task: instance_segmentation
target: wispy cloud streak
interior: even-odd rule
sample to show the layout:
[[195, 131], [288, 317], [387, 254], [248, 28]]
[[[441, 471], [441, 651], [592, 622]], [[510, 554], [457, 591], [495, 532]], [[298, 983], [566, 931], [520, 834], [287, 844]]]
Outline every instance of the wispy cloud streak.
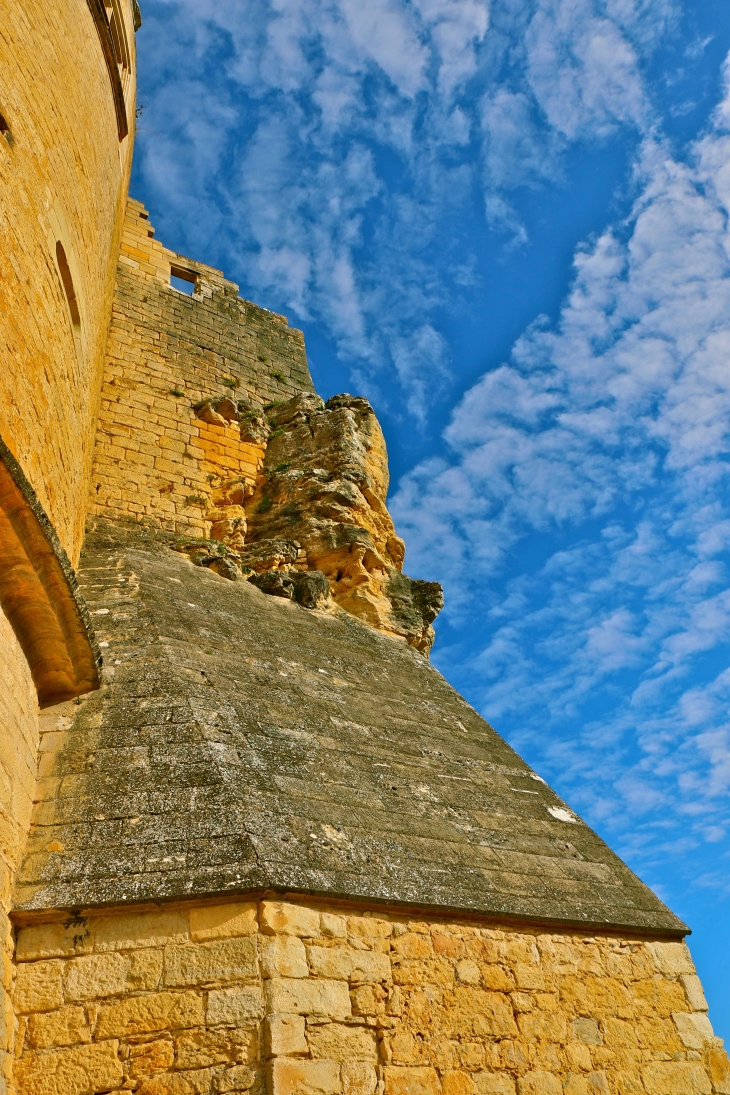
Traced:
[[[441, 318], [461, 299], [459, 272], [470, 265], [469, 214], [480, 195], [488, 224], [518, 245], [528, 238], [513, 200], [516, 188], [538, 186], [559, 176], [561, 156], [571, 142], [601, 140], [620, 127], [647, 128], [651, 114], [639, 71], [670, 11], [669, 0], [606, 4], [593, 0], [544, 0], [536, 6], [524, 0], [370, 0], [249, 0], [227, 5], [208, 0], [147, 0], [144, 39], [147, 107], [139, 143], [139, 175], [164, 208], [161, 228], [173, 227], [194, 249], [215, 250], [218, 263], [241, 270], [251, 291], [324, 328], [360, 382], [386, 391], [385, 377], [396, 376], [409, 410], [422, 419], [427, 413], [426, 389], [437, 390], [449, 371]], [[212, 216], [195, 216], [205, 206]]]
[[[540, 319], [516, 341], [510, 362], [484, 375], [456, 408], [445, 435], [451, 455], [420, 465], [402, 481], [393, 507], [411, 550], [409, 565], [427, 572], [434, 556], [443, 560], [454, 627], [464, 627], [474, 610], [474, 585], [483, 591], [490, 638], [468, 657], [472, 694], [479, 694], [484, 710], [597, 821], [606, 826], [649, 871], [669, 848], [695, 877], [703, 872], [694, 850], [710, 843], [713, 858], [730, 830], [730, 722], [727, 714], [730, 595], [728, 584], [730, 437], [730, 190], [728, 108], [724, 99], [711, 130], [679, 161], [663, 141], [647, 136], [636, 165], [637, 198], [630, 215], [576, 255], [574, 282], [555, 326]], [[456, 673], [463, 651], [456, 646], [441, 658]]]

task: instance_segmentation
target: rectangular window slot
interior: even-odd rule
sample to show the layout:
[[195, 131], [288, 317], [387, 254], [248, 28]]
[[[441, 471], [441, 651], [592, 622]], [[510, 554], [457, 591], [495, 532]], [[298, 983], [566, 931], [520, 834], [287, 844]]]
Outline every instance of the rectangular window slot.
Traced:
[[187, 295], [192, 295], [195, 290], [197, 282], [197, 276], [194, 272], [181, 267], [171, 266], [170, 283], [173, 287]]

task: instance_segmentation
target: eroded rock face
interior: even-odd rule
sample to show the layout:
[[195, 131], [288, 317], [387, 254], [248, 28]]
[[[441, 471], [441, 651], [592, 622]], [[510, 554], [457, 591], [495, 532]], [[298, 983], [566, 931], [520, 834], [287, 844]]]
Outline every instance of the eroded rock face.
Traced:
[[379, 423], [367, 399], [337, 395], [324, 404], [318, 397], [303, 393], [268, 411], [271, 430], [257, 489], [245, 503], [247, 523], [246, 544], [241, 556], [261, 552], [249, 565], [259, 573], [269, 569], [264, 562], [268, 552], [274, 567], [282, 567], [272, 546], [287, 543], [298, 546], [298, 557], [288, 559], [288, 565], [325, 574], [335, 603], [379, 629], [405, 638], [413, 647], [427, 654], [435, 638], [431, 623], [444, 603], [439, 584], [415, 581], [402, 573], [405, 545], [397, 535], [385, 502], [389, 483], [386, 446]]

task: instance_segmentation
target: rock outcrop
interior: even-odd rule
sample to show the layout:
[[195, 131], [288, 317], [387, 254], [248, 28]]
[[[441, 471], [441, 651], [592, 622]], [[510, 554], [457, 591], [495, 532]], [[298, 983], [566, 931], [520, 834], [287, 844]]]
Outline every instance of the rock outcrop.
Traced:
[[[367, 399], [338, 394], [325, 404], [317, 397], [304, 392], [267, 411], [271, 430], [256, 491], [245, 502], [247, 529], [245, 549], [246, 562], [258, 572], [281, 567], [282, 546], [288, 544], [289, 564], [299, 570], [318, 571], [327, 577], [335, 603], [378, 629], [402, 637], [424, 654], [430, 650], [434, 637], [432, 623], [444, 603], [440, 585], [412, 579], [402, 573], [405, 545], [397, 535], [386, 505], [389, 478], [386, 447], [381, 428]], [[294, 546], [300, 548], [296, 560], [293, 556]], [[268, 556], [272, 566], [264, 565]]]

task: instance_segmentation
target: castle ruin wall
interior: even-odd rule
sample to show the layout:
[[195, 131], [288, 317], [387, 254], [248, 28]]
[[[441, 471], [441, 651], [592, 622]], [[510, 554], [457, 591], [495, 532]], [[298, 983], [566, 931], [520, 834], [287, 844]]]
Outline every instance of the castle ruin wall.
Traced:
[[[254, 408], [304, 392], [313, 392], [301, 331], [289, 328], [284, 318], [239, 298], [237, 286], [218, 271], [174, 253], [157, 242], [143, 205], [129, 200], [118, 268], [118, 280], [109, 338], [89, 507], [89, 514], [153, 524], [192, 536], [209, 537], [216, 513], [215, 488], [240, 479], [252, 492], [263, 456], [262, 446], [242, 440], [238, 423], [212, 424], [197, 416], [195, 406], [208, 398], [249, 401]], [[188, 296], [170, 283], [174, 270], [195, 278], [194, 292]]]

